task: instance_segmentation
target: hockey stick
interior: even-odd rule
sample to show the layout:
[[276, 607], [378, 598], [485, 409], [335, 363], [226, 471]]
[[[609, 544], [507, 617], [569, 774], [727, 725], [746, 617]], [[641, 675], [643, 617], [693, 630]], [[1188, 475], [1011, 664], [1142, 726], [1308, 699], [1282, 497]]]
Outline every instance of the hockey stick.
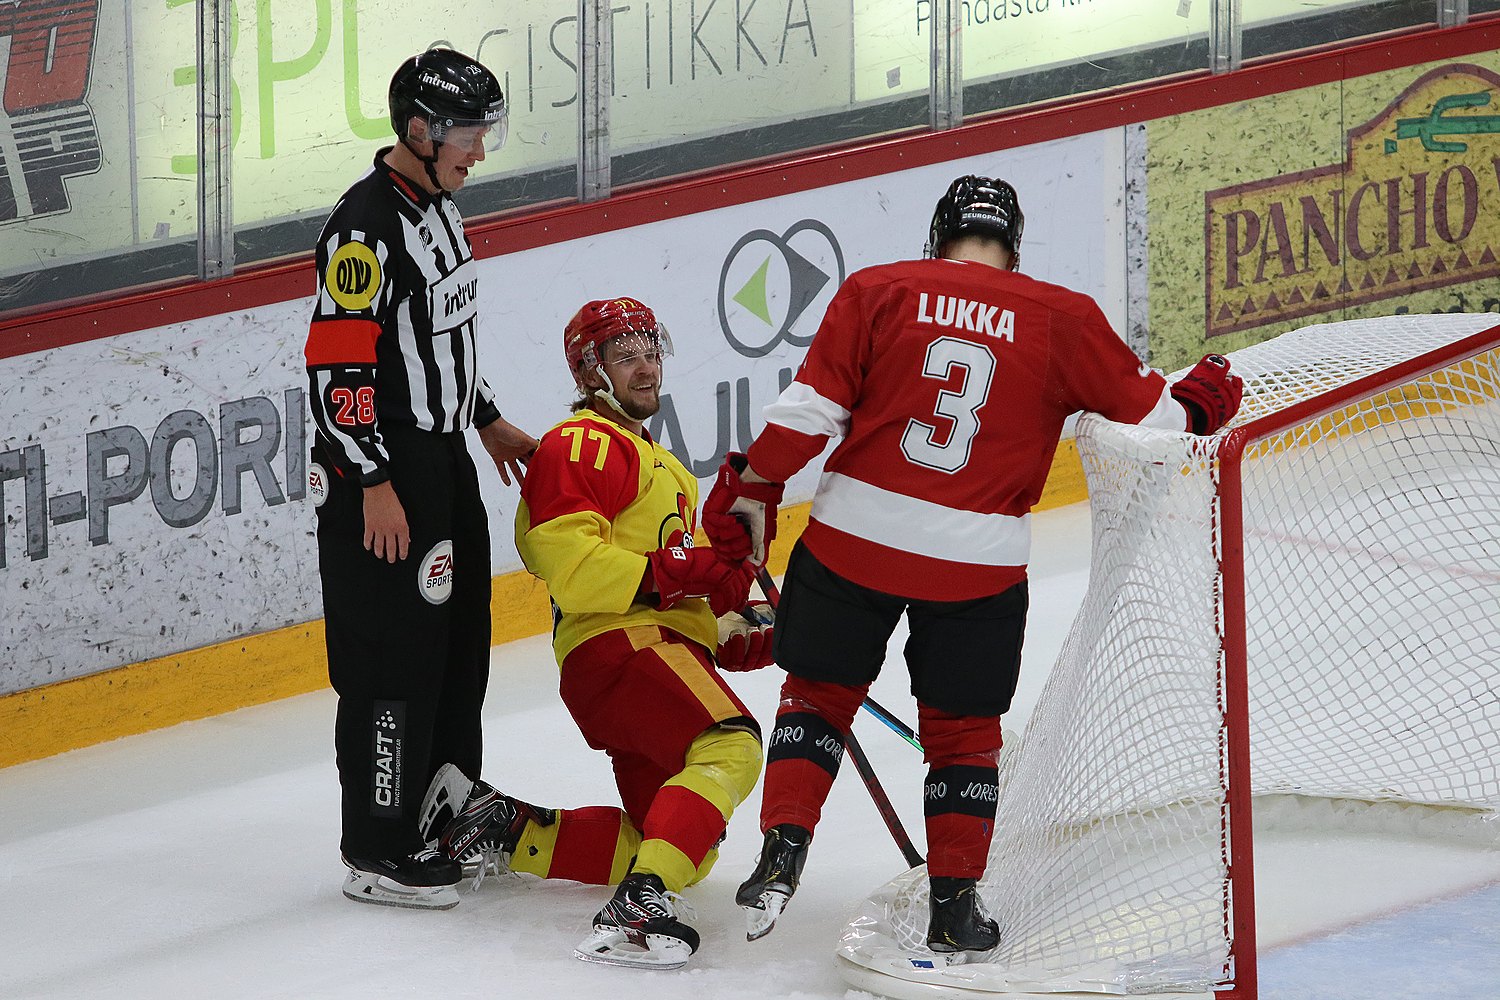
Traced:
[[875, 774], [871, 764], [851, 729], [846, 736], [846, 747], [876, 807], [902, 854], [909, 868], [914, 868], [925, 863], [925, 859], [912, 842]]
[[[910, 869], [925, 863], [925, 859], [912, 842], [874, 770], [851, 728], [845, 739], [846, 748], [876, 807]], [[767, 570], [763, 568], [757, 572], [757, 579], [769, 603], [774, 607], [779, 604], [779, 590]]]
[[923, 748], [915, 731], [873, 699], [867, 696], [861, 706], [921, 752]]
[[[923, 748], [916, 732], [893, 713], [867, 695], [861, 706], [921, 752]], [[763, 568], [757, 573], [757, 579], [768, 600], [773, 606], [779, 603], [779, 593], [768, 571]]]

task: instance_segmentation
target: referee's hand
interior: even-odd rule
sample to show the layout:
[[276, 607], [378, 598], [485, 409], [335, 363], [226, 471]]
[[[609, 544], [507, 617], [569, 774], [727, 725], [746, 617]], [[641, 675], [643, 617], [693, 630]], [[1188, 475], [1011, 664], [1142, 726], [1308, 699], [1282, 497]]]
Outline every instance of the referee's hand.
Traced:
[[524, 466], [537, 447], [539, 441], [502, 417], [479, 430], [481, 442], [494, 462], [504, 484], [508, 486], [514, 482], [518, 487], [524, 478]]
[[392, 563], [407, 558], [410, 541], [410, 533], [403, 507], [391, 483], [387, 481], [363, 489], [364, 547], [377, 557]]

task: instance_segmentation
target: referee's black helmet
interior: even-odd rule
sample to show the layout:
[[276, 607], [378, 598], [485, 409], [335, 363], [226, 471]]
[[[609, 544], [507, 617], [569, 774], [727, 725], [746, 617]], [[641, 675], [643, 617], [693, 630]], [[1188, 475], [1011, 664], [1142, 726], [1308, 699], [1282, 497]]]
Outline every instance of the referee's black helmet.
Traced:
[[485, 147], [492, 151], [504, 143], [508, 124], [507, 105], [499, 80], [490, 70], [473, 58], [451, 49], [433, 48], [408, 58], [397, 70], [390, 83], [388, 99], [392, 127], [399, 139], [407, 139], [410, 119], [422, 117], [428, 124], [427, 138], [442, 143], [452, 129], [487, 128]]

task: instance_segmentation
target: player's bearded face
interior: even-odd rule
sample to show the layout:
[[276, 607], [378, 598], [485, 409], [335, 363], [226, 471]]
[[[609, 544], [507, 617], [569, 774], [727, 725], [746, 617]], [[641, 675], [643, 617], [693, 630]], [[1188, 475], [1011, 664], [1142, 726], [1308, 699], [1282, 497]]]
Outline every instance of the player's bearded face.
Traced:
[[663, 371], [662, 354], [657, 345], [647, 337], [639, 335], [625, 335], [605, 343], [603, 367], [614, 387], [614, 394], [621, 407], [632, 419], [644, 421], [657, 413], [660, 407], [660, 392]]

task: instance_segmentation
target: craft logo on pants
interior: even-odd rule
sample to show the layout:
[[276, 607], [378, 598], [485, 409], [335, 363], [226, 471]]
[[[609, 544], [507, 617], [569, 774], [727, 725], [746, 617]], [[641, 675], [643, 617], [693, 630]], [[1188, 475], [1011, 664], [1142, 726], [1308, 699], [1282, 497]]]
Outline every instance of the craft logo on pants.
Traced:
[[393, 701], [374, 701], [371, 814], [378, 816], [400, 816], [402, 809], [402, 754], [405, 726], [405, 703]]
[[423, 598], [433, 605], [445, 603], [451, 595], [453, 587], [453, 545], [451, 540], [444, 540], [434, 545], [419, 565], [418, 586]]

